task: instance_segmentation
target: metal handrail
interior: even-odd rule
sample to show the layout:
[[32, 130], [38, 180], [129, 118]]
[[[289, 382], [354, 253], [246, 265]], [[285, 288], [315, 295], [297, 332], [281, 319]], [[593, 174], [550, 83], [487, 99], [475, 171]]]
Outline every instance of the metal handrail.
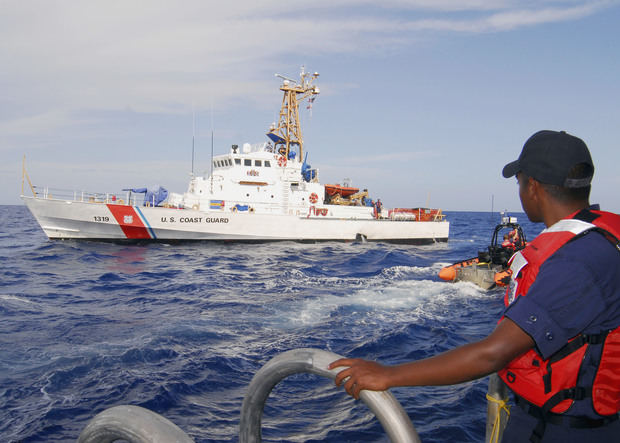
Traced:
[[191, 443], [195, 442], [188, 435], [172, 422], [160, 415], [147, 409], [131, 405], [120, 405], [105, 410], [94, 417], [83, 430], [76, 443], [110, 443], [119, 440], [135, 443]]
[[[342, 357], [334, 353], [317, 349], [307, 348], [302, 348], [285, 352], [275, 357], [263, 366], [254, 376], [244, 399], [241, 413], [239, 443], [253, 443], [261, 441], [261, 418], [266, 400], [274, 386], [283, 379], [290, 375], [298, 373], [310, 373], [327, 377], [333, 379], [341, 369], [333, 370], [327, 369], [328, 364]], [[400, 404], [390, 392], [386, 391], [379, 392], [363, 390], [360, 394], [360, 398], [376, 415], [392, 442], [399, 442], [420, 443], [419, 437], [414, 427], [406, 413]]]

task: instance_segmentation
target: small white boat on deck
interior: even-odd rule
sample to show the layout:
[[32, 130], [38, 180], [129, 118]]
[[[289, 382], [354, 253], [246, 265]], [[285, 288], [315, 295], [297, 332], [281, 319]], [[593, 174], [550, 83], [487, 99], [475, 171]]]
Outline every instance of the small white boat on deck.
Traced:
[[267, 135], [269, 140], [258, 144], [233, 145], [228, 153], [213, 157], [209, 176], [193, 176], [185, 193], [169, 193], [164, 189], [127, 189], [114, 193], [61, 192], [32, 186], [24, 168], [24, 177], [28, 178], [33, 196], [21, 196], [49, 239], [84, 239], [118, 241], [178, 240], [253, 241], [382, 241], [419, 244], [448, 241], [449, 225], [440, 209], [422, 208], [383, 210], [370, 199], [366, 190], [360, 191], [348, 184], [322, 185], [319, 181], [319, 172], [305, 161], [299, 115], [299, 104], [306, 99], [314, 101], [320, 90], [314, 83], [319, 74], [308, 74], [302, 69], [299, 82], [280, 76], [283, 80], [280, 90], [284, 93], [278, 124], [273, 124]]

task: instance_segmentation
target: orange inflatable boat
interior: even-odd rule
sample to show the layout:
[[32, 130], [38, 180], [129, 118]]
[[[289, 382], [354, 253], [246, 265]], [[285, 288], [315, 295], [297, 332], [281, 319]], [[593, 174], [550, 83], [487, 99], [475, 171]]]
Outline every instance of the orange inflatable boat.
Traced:
[[478, 257], [474, 257], [443, 268], [439, 273], [439, 277], [444, 280], [452, 282], [461, 281], [470, 281], [487, 290], [497, 286], [504, 286], [509, 283], [511, 275], [510, 269], [501, 265], [497, 265], [487, 262], [481, 262]]
[[[485, 250], [478, 252], [478, 256], [464, 260], [442, 268], [439, 273], [439, 277], [443, 280], [451, 282], [462, 281], [469, 281], [474, 283], [486, 290], [499, 286], [505, 286], [510, 282], [511, 272], [508, 266], [508, 261], [511, 255], [526, 246], [526, 239], [521, 227], [516, 222], [516, 217], [505, 217], [502, 223], [495, 227], [490, 246]], [[510, 230], [509, 234], [504, 234], [504, 240], [500, 242], [500, 233], [508, 232]]]

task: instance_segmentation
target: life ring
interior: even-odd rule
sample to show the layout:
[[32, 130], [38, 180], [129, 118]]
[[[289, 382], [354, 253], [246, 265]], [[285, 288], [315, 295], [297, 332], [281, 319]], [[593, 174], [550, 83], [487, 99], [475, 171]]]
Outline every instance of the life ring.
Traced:
[[255, 211], [253, 207], [250, 207], [249, 210], [250, 213], [253, 213]]
[[233, 206], [231, 209], [232, 212], [237, 212], [237, 210], [238, 210], [236, 206]]
[[285, 156], [280, 156], [278, 159], [278, 165], [281, 167], [285, 167], [287, 164], [287, 160]]
[[317, 203], [318, 199], [318, 196], [315, 192], [311, 193], [309, 197], [309, 201], [313, 204]]
[[199, 205], [198, 204], [194, 204], [192, 207], [193, 210], [197, 210], [199, 209]]

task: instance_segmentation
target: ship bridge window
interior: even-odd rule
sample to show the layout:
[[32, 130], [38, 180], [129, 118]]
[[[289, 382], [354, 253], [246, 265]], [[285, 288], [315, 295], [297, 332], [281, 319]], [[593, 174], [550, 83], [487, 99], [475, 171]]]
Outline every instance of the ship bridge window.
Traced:
[[260, 160], [255, 160], [254, 163], [254, 165], [258, 167], [262, 166], [262, 161]]
[[266, 167], [270, 167], [270, 162], [269, 160], [265, 160], [264, 162], [264, 166]]
[[250, 166], [252, 165], [252, 161], [249, 159], [245, 159], [244, 162], [244, 166]]
[[237, 158], [234, 159], [236, 165], [241, 165], [241, 159]]

